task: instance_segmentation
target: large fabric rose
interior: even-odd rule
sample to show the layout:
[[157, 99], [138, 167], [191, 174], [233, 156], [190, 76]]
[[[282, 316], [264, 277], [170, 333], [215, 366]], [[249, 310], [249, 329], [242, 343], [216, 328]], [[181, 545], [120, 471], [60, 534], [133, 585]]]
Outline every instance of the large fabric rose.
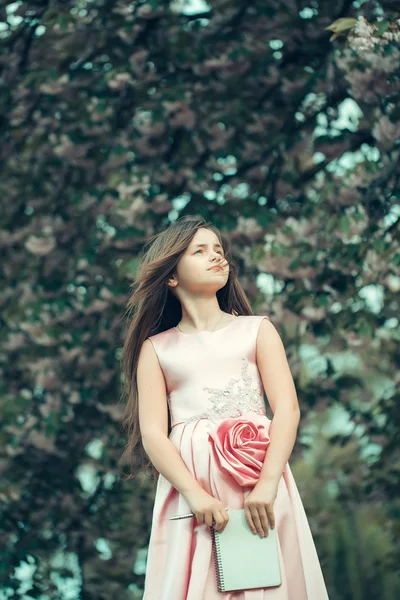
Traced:
[[258, 481], [265, 457], [266, 450], [270, 442], [270, 438], [268, 432], [270, 421], [264, 418], [260, 419], [252, 419], [241, 416], [224, 419], [208, 434], [215, 450], [215, 455], [220, 467], [232, 475], [241, 486], [254, 486]]

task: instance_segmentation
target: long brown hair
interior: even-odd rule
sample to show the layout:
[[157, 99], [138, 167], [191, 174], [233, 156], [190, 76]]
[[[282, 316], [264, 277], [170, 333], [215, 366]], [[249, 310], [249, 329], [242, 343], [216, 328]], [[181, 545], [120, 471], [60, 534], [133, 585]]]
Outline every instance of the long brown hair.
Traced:
[[[200, 216], [187, 215], [178, 219], [167, 228], [149, 238], [140, 253], [136, 275], [131, 285], [133, 291], [127, 303], [126, 313], [128, 316], [122, 356], [123, 381], [121, 398], [126, 398], [126, 406], [123, 417], [122, 428], [128, 440], [117, 466], [129, 465], [129, 473], [120, 473], [125, 480], [133, 479], [142, 469], [147, 475], [149, 467], [155, 481], [159, 474], [142, 447], [138, 411], [137, 366], [141, 347], [146, 338], [173, 327], [180, 321], [182, 313], [180, 301], [168, 290], [167, 281], [174, 273], [181, 256], [185, 252], [198, 229], [205, 228], [214, 232], [222, 245], [225, 257], [229, 265], [229, 275], [226, 285], [216, 293], [220, 308], [230, 314], [243, 315], [252, 315], [253, 313], [244, 291], [238, 280], [237, 268], [232, 257], [229, 241], [213, 223]], [[171, 419], [168, 411], [168, 436], [171, 430]], [[141, 466], [133, 470], [138, 461]]]

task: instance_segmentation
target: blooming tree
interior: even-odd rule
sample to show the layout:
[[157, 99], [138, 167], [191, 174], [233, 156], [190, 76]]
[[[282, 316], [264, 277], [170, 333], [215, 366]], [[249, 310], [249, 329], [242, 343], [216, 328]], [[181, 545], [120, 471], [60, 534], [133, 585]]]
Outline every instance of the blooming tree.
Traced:
[[[15, 598], [44, 597], [63, 599], [62, 583], [70, 579], [81, 598], [140, 598], [154, 489], [151, 480], [141, 475], [133, 486], [119, 480], [117, 465], [124, 441], [119, 430], [123, 409], [119, 401], [123, 311], [136, 265], [135, 256], [147, 238], [183, 213], [201, 213], [214, 221], [230, 238], [240, 269], [240, 278], [257, 314], [268, 314], [282, 334], [302, 409], [301, 427], [293, 455], [300, 487], [323, 562], [331, 599], [392, 598], [398, 595], [391, 562], [395, 557], [394, 522], [390, 517], [391, 498], [398, 486], [396, 427], [398, 421], [397, 366], [399, 266], [399, 23], [393, 2], [296, 2], [292, 0], [200, 2], [198, 10], [186, 2], [60, 1], [56, 2], [14, 2], [1, 9], [2, 68], [1, 221], [2, 270], [1, 431], [1, 586]], [[335, 568], [347, 576], [349, 595], [335, 588]], [[19, 567], [30, 570], [28, 582], [21, 588]], [[331, 425], [336, 409], [347, 427]], [[355, 551], [352, 534], [362, 540]]]

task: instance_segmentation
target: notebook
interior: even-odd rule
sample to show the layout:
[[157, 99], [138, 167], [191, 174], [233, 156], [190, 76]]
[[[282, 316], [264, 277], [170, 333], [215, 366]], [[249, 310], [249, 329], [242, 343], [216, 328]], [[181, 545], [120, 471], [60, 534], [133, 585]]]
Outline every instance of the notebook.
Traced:
[[229, 509], [229, 520], [224, 530], [220, 533], [210, 526], [214, 561], [217, 578], [218, 591], [245, 590], [281, 585], [281, 576], [277, 542], [276, 528], [269, 528], [269, 536], [262, 538], [258, 534], [253, 534], [248, 525], [243, 509], [233, 510]]

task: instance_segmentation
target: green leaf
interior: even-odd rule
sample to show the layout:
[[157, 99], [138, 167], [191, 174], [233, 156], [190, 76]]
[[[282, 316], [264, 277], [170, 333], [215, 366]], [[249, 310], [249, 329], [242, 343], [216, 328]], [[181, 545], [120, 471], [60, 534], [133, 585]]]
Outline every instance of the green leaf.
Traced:
[[339, 221], [340, 225], [340, 229], [343, 233], [347, 234], [349, 232], [350, 226], [350, 222], [348, 217], [346, 214], [342, 214], [340, 217]]

